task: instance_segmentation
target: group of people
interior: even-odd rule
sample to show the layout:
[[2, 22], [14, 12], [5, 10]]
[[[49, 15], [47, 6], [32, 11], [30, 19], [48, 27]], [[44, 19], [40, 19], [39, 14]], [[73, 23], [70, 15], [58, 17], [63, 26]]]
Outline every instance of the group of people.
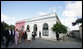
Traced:
[[[23, 32], [21, 28], [21, 30], [16, 29], [15, 31], [15, 29], [11, 29], [11, 27], [9, 27], [3, 28], [3, 24], [1, 24], [1, 29], [2, 27], [1, 32], [1, 43], [5, 42], [4, 41], [3, 37], [5, 37], [6, 42], [4, 43], [6, 48], [7, 47], [8, 47], [10, 43], [13, 44], [15, 44], [17, 46], [19, 44], [21, 44], [22, 40], [27, 41], [25, 42], [30, 42], [31, 40], [35, 40], [36, 32], [37, 31], [30, 32], [30, 30], [28, 28], [27, 30]], [[41, 37], [41, 32], [39, 30], [39, 37]]]
[[13, 29], [9, 28], [11, 27], [7, 27], [4, 29], [2, 24], [1, 35], [1, 42], [2, 44], [4, 40], [3, 38], [4, 36], [6, 41], [5, 44], [6, 49], [10, 44], [15, 44], [17, 46], [19, 44], [21, 44], [23, 38], [24, 41], [30, 42], [32, 40], [30, 39], [35, 39], [35, 35], [36, 36], [34, 32], [31, 33], [30, 30], [26, 30], [24, 33], [22, 30], [15, 29], [17, 30]]
[[26, 30], [23, 34], [22, 29], [20, 32], [17, 28], [16, 30], [15, 37], [15, 42], [17, 46], [18, 42], [20, 44], [23, 38], [24, 41], [29, 43], [33, 38], [34, 40], [36, 35], [32, 32], [31, 34], [30, 30]]
[[[10, 27], [8, 27], [4, 29], [2, 24], [1, 35], [1, 44], [6, 44], [5, 45], [5, 47], [9, 47], [8, 46], [10, 43], [10, 41], [12, 45], [15, 41], [14, 39], [15, 35], [15, 30], [13, 28], [12, 31]], [[4, 38], [5, 38], [5, 39], [4, 40]], [[5, 42], [6, 43], [4, 43], [4, 42]]]

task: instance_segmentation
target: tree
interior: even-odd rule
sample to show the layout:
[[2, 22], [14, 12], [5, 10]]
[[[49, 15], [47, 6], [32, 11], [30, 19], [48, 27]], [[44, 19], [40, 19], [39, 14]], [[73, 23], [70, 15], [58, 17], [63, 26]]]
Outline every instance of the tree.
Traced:
[[15, 26], [13, 25], [8, 26], [12, 29], [15, 29]]
[[4, 22], [1, 22], [3, 25], [4, 30], [5, 28], [10, 26], [9, 25], [3, 21]]
[[57, 40], [59, 40], [59, 34], [62, 33], [64, 34], [67, 33], [67, 27], [58, 22], [55, 24], [54, 25], [52, 28], [53, 31], [57, 33], [56, 34]]
[[0, 23], [4, 24], [3, 25], [4, 30], [6, 27], [10, 27], [11, 29], [15, 29], [15, 26], [14, 25], [10, 25], [6, 23], [4, 21]]

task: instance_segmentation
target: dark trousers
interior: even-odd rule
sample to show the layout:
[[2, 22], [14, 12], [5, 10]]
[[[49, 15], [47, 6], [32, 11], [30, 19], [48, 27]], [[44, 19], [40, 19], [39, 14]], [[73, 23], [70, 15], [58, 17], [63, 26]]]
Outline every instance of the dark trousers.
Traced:
[[59, 36], [57, 36], [57, 40], [59, 41]]
[[6, 47], [8, 47], [11, 40], [11, 36], [10, 36], [6, 38]]
[[14, 36], [11, 37], [11, 42], [14, 43], [15, 39], [14, 41]]
[[32, 35], [32, 39], [35, 40], [35, 35]]
[[41, 35], [38, 36], [41, 38]]
[[4, 38], [2, 31], [1, 34], [1, 45], [4, 41], [3, 36]]
[[1, 36], [1, 42], [3, 42], [3, 36]]

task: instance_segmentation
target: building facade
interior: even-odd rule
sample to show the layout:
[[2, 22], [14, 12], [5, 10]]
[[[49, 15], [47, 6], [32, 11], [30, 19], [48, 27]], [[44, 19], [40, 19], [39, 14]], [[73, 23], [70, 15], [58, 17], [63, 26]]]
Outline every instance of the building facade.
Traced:
[[18, 30], [22, 30], [24, 33], [25, 29], [24, 31], [25, 25], [25, 20], [21, 20], [21, 21], [16, 22], [15, 26], [15, 30], [18, 29]]
[[30, 33], [34, 32], [36, 34], [36, 38], [40, 37], [39, 36], [39, 30], [41, 33], [41, 37], [45, 39], [56, 39], [56, 33], [52, 31], [52, 28], [55, 23], [56, 25], [56, 22], [60, 22], [60, 21], [57, 16], [56, 13], [51, 13], [49, 14], [37, 17], [32, 18], [30, 19], [26, 19], [25, 22], [25, 26], [24, 30], [28, 30], [26, 29], [30, 30]]
[[60, 22], [60, 21], [57, 15], [55, 14], [57, 13], [51, 13], [49, 14], [48, 14], [36, 17], [30, 19], [26, 19], [21, 21], [16, 22], [15, 30], [16, 29], [21, 30], [22, 28], [23, 31], [30, 30], [31, 35], [32, 33], [32, 32], [36, 34], [36, 38], [39, 38], [39, 32], [41, 32], [41, 37], [44, 39], [56, 39], [56, 33], [52, 31], [52, 28], [55, 23], [56, 25], [56, 22]]

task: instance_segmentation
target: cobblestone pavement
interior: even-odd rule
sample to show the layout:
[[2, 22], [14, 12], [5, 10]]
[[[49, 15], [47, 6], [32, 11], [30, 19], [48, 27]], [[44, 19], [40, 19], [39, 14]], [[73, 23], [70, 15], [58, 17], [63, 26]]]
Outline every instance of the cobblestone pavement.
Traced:
[[[72, 42], [72, 40], [68, 40], [62, 41], [63, 40], [57, 41], [52, 41], [40, 39], [35, 39], [37, 40], [32, 40], [30, 43], [22, 41], [22, 43], [20, 44], [17, 45], [19, 46], [15, 46], [15, 44], [8, 45], [10, 46], [7, 48], [82, 48], [82, 42], [77, 41], [73, 40]], [[4, 45], [1, 45], [1, 48], [4, 48]]]

